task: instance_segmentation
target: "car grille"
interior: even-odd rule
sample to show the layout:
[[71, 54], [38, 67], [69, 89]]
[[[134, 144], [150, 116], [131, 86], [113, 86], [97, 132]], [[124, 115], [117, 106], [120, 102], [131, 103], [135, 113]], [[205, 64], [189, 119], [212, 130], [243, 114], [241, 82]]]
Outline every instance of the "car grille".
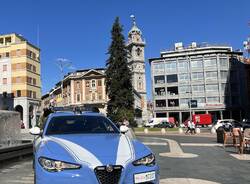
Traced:
[[99, 166], [94, 169], [96, 176], [100, 184], [118, 184], [119, 182], [122, 170], [123, 167], [121, 166], [113, 166], [113, 171], [109, 172], [107, 170], [107, 166]]

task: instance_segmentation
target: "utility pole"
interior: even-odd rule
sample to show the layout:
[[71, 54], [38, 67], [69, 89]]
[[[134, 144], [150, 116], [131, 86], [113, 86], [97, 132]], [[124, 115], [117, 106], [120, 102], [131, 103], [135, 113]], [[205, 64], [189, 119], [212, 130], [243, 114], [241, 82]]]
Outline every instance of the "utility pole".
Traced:
[[64, 73], [64, 69], [67, 68], [73, 68], [72, 66], [72, 62], [67, 59], [63, 58], [58, 58], [56, 61], [56, 63], [61, 73], [61, 93], [62, 101], [62, 105], [64, 105], [64, 99], [63, 101], [64, 97], [63, 92], [63, 87]]

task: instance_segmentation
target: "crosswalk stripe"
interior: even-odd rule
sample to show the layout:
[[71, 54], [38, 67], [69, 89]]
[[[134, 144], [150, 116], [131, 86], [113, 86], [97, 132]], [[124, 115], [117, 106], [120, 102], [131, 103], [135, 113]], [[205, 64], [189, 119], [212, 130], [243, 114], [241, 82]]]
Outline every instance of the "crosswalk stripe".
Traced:
[[201, 147], [199, 146], [203, 147], [201, 146], [208, 147], [213, 147], [217, 146], [222, 147], [223, 145], [223, 144], [209, 143], [180, 143], [181, 146], [196, 146]]
[[148, 145], [154, 145], [165, 146], [168, 144], [165, 142], [143, 142], [143, 144]]

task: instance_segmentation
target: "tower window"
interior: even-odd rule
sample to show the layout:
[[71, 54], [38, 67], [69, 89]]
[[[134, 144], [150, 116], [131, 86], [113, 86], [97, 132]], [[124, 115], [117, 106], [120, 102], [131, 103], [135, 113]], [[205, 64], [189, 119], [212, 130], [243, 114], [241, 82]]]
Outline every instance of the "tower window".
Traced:
[[140, 56], [142, 51], [140, 48], [137, 48], [136, 50], [137, 56]]

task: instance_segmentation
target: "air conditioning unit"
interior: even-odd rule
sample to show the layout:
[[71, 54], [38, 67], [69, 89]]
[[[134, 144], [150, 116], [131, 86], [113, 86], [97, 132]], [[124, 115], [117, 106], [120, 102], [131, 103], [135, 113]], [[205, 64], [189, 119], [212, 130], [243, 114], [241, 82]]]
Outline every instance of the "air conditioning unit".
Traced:
[[175, 43], [175, 50], [179, 50], [183, 49], [183, 43], [181, 42], [177, 42], [179, 43]]

